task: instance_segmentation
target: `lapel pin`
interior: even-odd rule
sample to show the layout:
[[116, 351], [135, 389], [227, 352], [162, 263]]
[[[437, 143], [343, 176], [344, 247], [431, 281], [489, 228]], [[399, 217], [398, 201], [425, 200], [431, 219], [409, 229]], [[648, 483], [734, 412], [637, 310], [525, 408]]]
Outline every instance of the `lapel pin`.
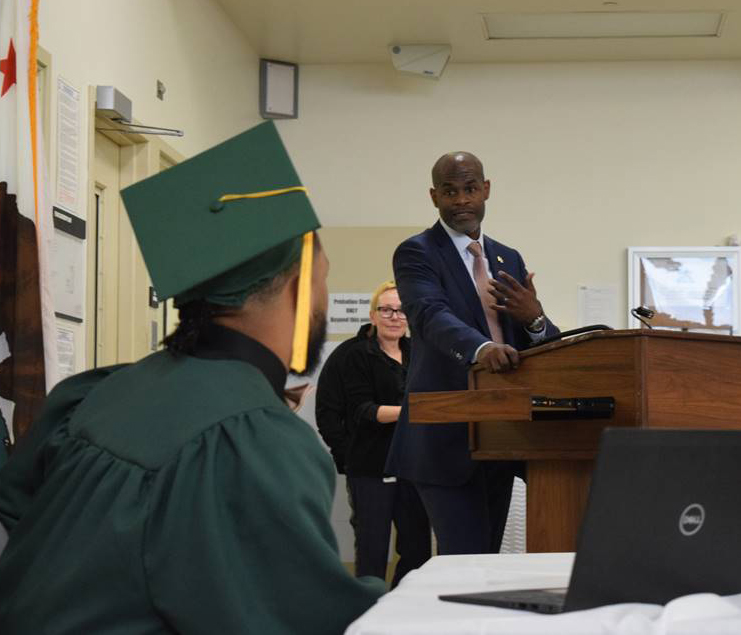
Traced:
[[502, 257], [501, 256], [497, 256], [497, 261], [502, 264], [504, 263], [504, 261]]

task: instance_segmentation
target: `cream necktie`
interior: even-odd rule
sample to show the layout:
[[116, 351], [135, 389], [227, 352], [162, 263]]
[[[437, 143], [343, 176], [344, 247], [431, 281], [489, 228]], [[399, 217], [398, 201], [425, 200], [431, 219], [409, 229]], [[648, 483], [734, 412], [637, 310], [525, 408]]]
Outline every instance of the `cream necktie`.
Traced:
[[478, 241], [473, 241], [467, 246], [467, 250], [474, 256], [473, 267], [474, 278], [480, 299], [486, 318], [492, 340], [498, 343], [504, 343], [503, 336], [497, 312], [489, 306], [494, 300], [493, 296], [488, 292], [488, 279], [481, 246]]

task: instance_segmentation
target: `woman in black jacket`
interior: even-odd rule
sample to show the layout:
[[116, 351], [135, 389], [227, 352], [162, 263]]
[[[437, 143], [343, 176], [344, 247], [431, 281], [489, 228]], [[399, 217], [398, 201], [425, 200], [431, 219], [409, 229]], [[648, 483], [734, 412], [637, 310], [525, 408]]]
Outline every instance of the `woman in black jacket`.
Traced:
[[347, 484], [353, 515], [351, 521], [355, 532], [356, 576], [370, 575], [385, 578], [391, 523], [396, 527], [396, 549], [399, 559], [392, 582], [392, 589], [407, 572], [422, 565], [430, 556], [430, 527], [424, 508], [413, 485], [407, 481], [385, 476], [384, 467], [404, 393], [409, 356], [409, 339], [406, 335], [407, 325], [394, 282], [386, 282], [377, 289], [371, 300], [370, 319], [373, 327], [371, 337], [358, 339], [347, 353], [343, 367], [345, 388], [347, 393], [350, 436], [346, 457]]

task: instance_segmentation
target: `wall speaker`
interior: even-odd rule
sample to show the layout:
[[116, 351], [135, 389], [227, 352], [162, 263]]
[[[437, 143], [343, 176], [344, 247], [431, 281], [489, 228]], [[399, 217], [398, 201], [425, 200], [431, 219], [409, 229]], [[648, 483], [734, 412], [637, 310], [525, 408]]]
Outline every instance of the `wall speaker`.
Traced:
[[274, 60], [260, 59], [260, 115], [265, 119], [285, 119], [298, 117], [298, 64]]

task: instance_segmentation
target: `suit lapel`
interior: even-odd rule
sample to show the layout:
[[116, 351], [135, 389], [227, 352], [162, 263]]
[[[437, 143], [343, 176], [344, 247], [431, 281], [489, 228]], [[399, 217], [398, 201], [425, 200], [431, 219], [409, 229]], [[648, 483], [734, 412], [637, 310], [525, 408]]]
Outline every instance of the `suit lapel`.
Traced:
[[484, 334], [489, 334], [489, 329], [478, 292], [458, 251], [439, 221], [432, 228], [435, 241], [439, 248], [441, 256], [449, 271], [452, 275], [456, 284], [461, 291], [468, 307], [475, 318], [478, 329]]

